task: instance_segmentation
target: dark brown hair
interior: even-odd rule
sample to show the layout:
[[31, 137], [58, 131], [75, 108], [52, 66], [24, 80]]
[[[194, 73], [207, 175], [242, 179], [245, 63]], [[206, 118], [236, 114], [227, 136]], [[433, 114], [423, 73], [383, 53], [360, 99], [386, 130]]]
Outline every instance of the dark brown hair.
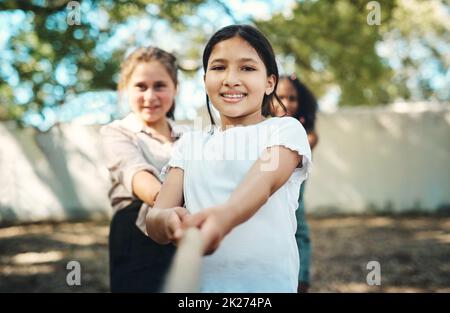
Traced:
[[[274, 52], [270, 43], [264, 35], [259, 30], [252, 26], [248, 25], [230, 25], [218, 30], [210, 39], [206, 45], [203, 54], [203, 67], [206, 74], [208, 61], [215, 45], [225, 40], [236, 37], [240, 37], [250, 44], [254, 48], [265, 65], [268, 76], [272, 75], [276, 76], [274, 90], [270, 95], [264, 95], [261, 110], [263, 116], [273, 116], [271, 108], [274, 98], [278, 101], [283, 108], [285, 108], [276, 94], [275, 90], [276, 90], [278, 83], [279, 75]], [[215, 123], [211, 113], [210, 103], [208, 95], [206, 95], [207, 108], [211, 123], [214, 125]]]

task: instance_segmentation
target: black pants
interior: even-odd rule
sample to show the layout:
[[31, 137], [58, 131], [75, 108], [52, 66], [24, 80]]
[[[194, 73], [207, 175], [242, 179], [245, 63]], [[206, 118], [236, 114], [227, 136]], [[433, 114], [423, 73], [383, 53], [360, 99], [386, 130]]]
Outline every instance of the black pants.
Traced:
[[163, 283], [175, 251], [175, 246], [171, 244], [167, 245], [159, 245], [150, 238], [143, 234], [135, 224], [142, 201], [136, 201], [123, 209], [118, 211], [114, 216], [111, 223], [109, 239], [110, 267], [110, 278], [111, 292], [159, 292]]

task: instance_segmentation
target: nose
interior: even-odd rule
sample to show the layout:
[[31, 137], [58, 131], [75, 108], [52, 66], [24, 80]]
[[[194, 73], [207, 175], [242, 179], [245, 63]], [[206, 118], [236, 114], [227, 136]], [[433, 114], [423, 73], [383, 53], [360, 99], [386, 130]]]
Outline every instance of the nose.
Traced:
[[156, 97], [155, 92], [153, 88], [148, 88], [144, 93], [144, 100], [146, 101], [150, 101], [154, 99]]
[[227, 70], [224, 78], [223, 85], [229, 87], [233, 87], [238, 86], [241, 84], [239, 78], [237, 71], [233, 70], [234, 69], [231, 69]]

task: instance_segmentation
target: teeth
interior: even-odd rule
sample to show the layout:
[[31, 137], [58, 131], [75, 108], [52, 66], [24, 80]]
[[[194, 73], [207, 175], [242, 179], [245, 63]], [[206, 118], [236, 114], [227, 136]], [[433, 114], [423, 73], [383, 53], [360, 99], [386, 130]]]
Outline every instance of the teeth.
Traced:
[[224, 97], [229, 98], [241, 98], [245, 96], [242, 94], [223, 94]]

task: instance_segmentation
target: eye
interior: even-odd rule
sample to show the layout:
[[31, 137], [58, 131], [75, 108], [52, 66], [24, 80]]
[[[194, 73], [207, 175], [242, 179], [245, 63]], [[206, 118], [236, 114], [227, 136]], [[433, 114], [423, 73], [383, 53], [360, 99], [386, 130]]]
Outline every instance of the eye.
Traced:
[[139, 89], [141, 91], [145, 91], [147, 88], [147, 86], [143, 83], [136, 83], [135, 86], [135, 88]]
[[226, 69], [225, 68], [225, 66], [221, 65], [213, 65], [215, 66], [211, 66], [210, 69], [210, 70], [214, 71], [218, 71]]
[[242, 69], [244, 71], [255, 71], [256, 69], [254, 67], [248, 66], [243, 66]]
[[156, 90], [160, 90], [167, 86], [166, 83], [162, 82], [159, 82], [155, 83], [154, 87]]
[[289, 96], [288, 99], [290, 102], [294, 102], [297, 101], [297, 97], [293, 96]]

